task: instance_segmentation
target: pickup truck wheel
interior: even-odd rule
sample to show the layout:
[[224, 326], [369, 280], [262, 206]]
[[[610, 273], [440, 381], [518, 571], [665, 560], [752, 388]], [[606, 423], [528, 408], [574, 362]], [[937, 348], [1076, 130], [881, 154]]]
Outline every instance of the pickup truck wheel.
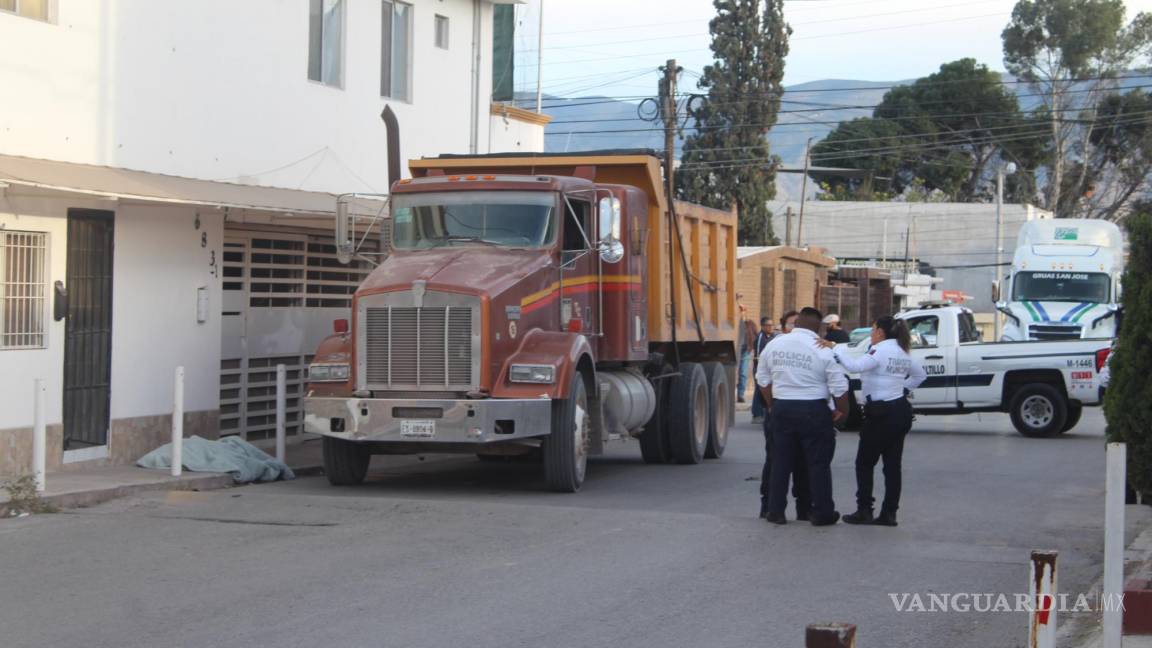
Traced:
[[1063, 430], [1068, 414], [1068, 404], [1063, 394], [1053, 386], [1041, 383], [1034, 383], [1021, 386], [1014, 395], [1010, 407], [1010, 414], [1013, 425], [1019, 433], [1027, 437], [1040, 438], [1054, 437]]
[[589, 441], [592, 426], [586, 387], [581, 373], [577, 372], [573, 377], [570, 398], [554, 400], [552, 407], [551, 434], [543, 441], [543, 452], [545, 479], [549, 489], [557, 492], [574, 493], [581, 488], [586, 472]]
[[669, 434], [672, 453], [676, 462], [682, 464], [696, 464], [702, 460], [706, 447], [711, 416], [708, 383], [703, 366], [697, 363], [683, 362], [680, 366], [680, 375], [672, 378], [669, 399]]
[[[646, 464], [666, 464], [672, 461], [672, 457], [668, 432], [668, 418], [667, 414], [669, 389], [671, 381], [667, 378], [652, 381], [656, 398], [656, 406], [650, 419], [644, 426], [639, 439], [642, 458]], [[673, 367], [665, 365], [661, 373], [666, 374], [673, 373]]]
[[1078, 423], [1081, 417], [1083, 409], [1083, 405], [1078, 403], [1076, 404], [1069, 403], [1067, 417], [1061, 432], [1067, 432], [1074, 428]]
[[364, 481], [371, 458], [371, 453], [368, 447], [360, 443], [329, 437], [323, 437], [322, 448], [324, 472], [330, 484], [338, 486], [353, 485], [359, 485]]
[[704, 454], [704, 458], [713, 459], [722, 457], [726, 447], [730, 423], [729, 416], [732, 395], [732, 391], [729, 387], [727, 371], [723, 364], [716, 362], [704, 365], [706, 371], [711, 402], [710, 403], [711, 416], [709, 417], [708, 434]]

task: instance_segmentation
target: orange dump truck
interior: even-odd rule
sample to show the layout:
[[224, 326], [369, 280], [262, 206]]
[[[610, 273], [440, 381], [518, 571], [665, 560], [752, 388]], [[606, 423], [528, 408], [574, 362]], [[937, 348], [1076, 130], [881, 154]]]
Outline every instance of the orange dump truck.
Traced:
[[410, 162], [411, 178], [394, 183], [390, 196], [391, 252], [355, 292], [351, 324], [321, 343], [310, 368], [308, 393], [304, 401], [306, 431], [323, 435], [325, 470], [333, 485], [363, 482], [371, 454], [455, 452], [489, 457], [535, 455], [542, 461], [545, 481], [553, 491], [575, 492], [584, 482], [588, 456], [602, 453], [610, 443], [637, 438], [645, 462], [694, 464], [723, 454], [732, 419], [738, 323], [735, 291], [737, 228], [735, 214], [677, 201], [670, 217], [657, 157], [644, 153], [563, 155], [444, 156]]

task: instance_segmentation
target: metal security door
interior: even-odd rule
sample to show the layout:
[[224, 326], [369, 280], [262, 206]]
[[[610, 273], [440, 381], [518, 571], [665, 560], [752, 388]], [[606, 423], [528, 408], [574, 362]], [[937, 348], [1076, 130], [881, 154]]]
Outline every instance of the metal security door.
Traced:
[[67, 302], [64, 353], [64, 400], [63, 404], [64, 450], [107, 445], [110, 419], [110, 392], [114, 213], [109, 211], [70, 209], [68, 213], [66, 279]]

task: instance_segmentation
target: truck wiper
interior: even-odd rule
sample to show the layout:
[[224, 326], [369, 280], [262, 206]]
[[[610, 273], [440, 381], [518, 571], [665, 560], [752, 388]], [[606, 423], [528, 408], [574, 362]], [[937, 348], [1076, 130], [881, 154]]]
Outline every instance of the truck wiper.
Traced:
[[447, 240], [449, 242], [476, 242], [495, 246], [500, 245], [498, 242], [478, 237], [462, 236], [449, 236], [447, 237], [443, 237], [443, 240]]

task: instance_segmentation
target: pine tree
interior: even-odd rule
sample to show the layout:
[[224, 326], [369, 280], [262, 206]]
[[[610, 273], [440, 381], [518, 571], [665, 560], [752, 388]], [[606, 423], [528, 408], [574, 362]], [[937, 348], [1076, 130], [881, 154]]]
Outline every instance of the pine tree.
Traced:
[[739, 240], [742, 245], [762, 245], [775, 243], [767, 202], [775, 197], [775, 175], [780, 159], [772, 155], [765, 135], [775, 123], [780, 105], [784, 65], [791, 29], [783, 19], [783, 0], [713, 0], [718, 15], [709, 22], [715, 63], [705, 67], [698, 86], [708, 94], [700, 100], [688, 103], [688, 113], [694, 124], [694, 132], [686, 139], [680, 169], [677, 174], [678, 194], [683, 199], [721, 209], [729, 209], [735, 204], [739, 217]]
[[1152, 202], [1138, 203], [1126, 222], [1129, 237], [1130, 255], [1124, 276], [1122, 301], [1124, 322], [1110, 364], [1111, 377], [1104, 404], [1108, 427], [1109, 440], [1127, 443], [1129, 484], [1146, 499], [1152, 499], [1152, 383], [1147, 378], [1152, 375], [1152, 329], [1147, 325], [1152, 319]]

